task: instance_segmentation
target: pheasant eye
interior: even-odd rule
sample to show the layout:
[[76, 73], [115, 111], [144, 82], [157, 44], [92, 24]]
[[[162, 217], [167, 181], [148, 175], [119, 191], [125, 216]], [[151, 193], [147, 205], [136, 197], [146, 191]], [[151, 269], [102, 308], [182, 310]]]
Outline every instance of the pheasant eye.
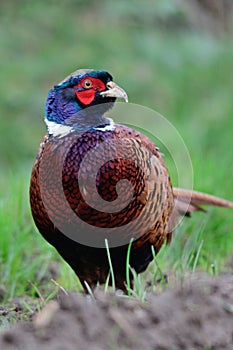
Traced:
[[92, 88], [93, 84], [91, 80], [87, 79], [85, 80], [84, 80], [82, 84], [85, 89], [89, 89]]

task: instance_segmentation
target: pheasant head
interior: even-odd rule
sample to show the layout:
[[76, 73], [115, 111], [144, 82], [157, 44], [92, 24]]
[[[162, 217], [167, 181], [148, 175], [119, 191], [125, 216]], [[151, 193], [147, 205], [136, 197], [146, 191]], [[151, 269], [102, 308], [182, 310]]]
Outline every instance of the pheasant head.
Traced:
[[45, 109], [45, 123], [46, 123], [49, 135], [54, 137], [58, 136], [60, 137], [72, 131], [83, 132], [99, 126], [106, 127], [108, 130], [111, 126], [111, 120], [103, 115], [111, 108], [117, 98], [123, 98], [127, 103], [128, 99], [126, 92], [115, 83], [113, 82], [113, 78], [108, 72], [100, 70], [82, 69], [83, 70], [78, 70], [66, 77], [63, 81], [56, 85], [49, 91]]

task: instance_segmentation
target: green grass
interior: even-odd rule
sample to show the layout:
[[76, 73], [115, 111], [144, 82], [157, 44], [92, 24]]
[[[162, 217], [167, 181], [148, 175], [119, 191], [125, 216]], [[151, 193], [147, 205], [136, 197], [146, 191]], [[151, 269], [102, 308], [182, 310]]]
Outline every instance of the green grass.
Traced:
[[62, 281], [62, 285], [66, 288], [70, 289], [75, 288], [80, 289], [78, 282], [71, 270], [58, 256], [53, 248], [48, 245], [36, 231], [35, 227], [30, 214], [28, 192], [28, 181], [21, 177], [16, 179], [13, 175], [6, 182], [7, 187], [3, 196], [0, 202], [0, 227], [1, 231], [0, 238], [0, 268], [1, 284], [5, 286], [7, 293], [4, 299], [27, 295], [32, 296], [42, 296], [44, 300], [48, 299], [51, 293], [56, 293], [57, 287], [51, 282], [52, 276], [49, 271], [52, 260], [57, 262], [57, 266], [58, 282]]
[[[48, 278], [48, 269], [51, 261], [58, 261], [58, 283], [68, 290], [80, 290], [80, 286], [71, 270], [37, 232], [31, 218], [28, 201], [28, 186], [31, 169], [40, 140], [45, 132], [43, 120], [43, 105], [49, 88], [75, 69], [89, 67], [109, 70], [117, 81], [128, 93], [130, 102], [141, 104], [156, 110], [168, 118], [182, 136], [191, 156], [194, 172], [194, 188], [233, 200], [232, 174], [233, 170], [232, 142], [233, 116], [232, 92], [233, 86], [232, 77], [233, 45], [231, 34], [221, 37], [191, 26], [186, 27], [188, 20], [176, 1], [153, 2], [153, 7], [149, 8], [149, 2], [142, 6], [138, 0], [134, 0], [132, 4], [124, 1], [67, 1], [45, 1], [33, 2], [22, 0], [17, 2], [9, 1], [1, 5], [0, 17], [1, 43], [0, 120], [0, 186], [1, 190], [0, 207], [0, 280], [7, 290], [6, 298], [27, 294], [35, 297], [37, 288], [46, 300], [57, 288]], [[164, 247], [156, 259], [160, 270], [184, 273], [187, 269], [193, 271], [200, 269], [213, 273], [220, 272], [233, 252], [233, 216], [230, 210], [219, 208], [211, 208], [206, 216], [200, 212], [181, 224], [170, 247]], [[160, 273], [155, 262], [143, 276], [138, 277], [136, 289], [143, 299], [143, 284], [146, 279], [155, 280]], [[166, 151], [162, 148], [173, 179], [176, 183], [175, 169]], [[181, 25], [171, 27], [172, 19], [178, 20]], [[134, 123], [140, 125], [142, 117]], [[145, 125], [145, 129], [150, 130], [151, 125]], [[185, 165], [181, 175], [185, 176]]]
[[0, 260], [1, 258], [1, 283], [6, 286], [8, 293], [10, 297], [24, 293], [28, 289], [32, 289], [28, 281], [34, 281], [35, 277], [38, 273], [42, 277], [46, 270], [48, 262], [51, 258], [51, 253], [48, 249], [44, 256], [39, 254], [38, 245], [41, 241], [37, 239], [38, 237], [30, 235], [34, 230], [26, 203], [25, 202], [25, 192], [26, 188], [22, 182], [14, 179], [8, 183], [11, 192], [1, 200], [0, 225], [1, 229], [0, 241], [1, 249]]

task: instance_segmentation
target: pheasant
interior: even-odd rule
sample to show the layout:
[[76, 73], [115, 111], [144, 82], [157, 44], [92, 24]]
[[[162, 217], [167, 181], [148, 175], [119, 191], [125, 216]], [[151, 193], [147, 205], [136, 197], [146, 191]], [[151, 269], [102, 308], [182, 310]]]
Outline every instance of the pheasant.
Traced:
[[[116, 288], [126, 290], [126, 259], [131, 239], [130, 266], [138, 273], [144, 272], [153, 258], [151, 246], [157, 254], [163, 244], [171, 240], [173, 223], [179, 215], [187, 215], [198, 210], [202, 210], [201, 205], [206, 204], [233, 208], [232, 202], [206, 194], [172, 187], [168, 171], [159, 150], [150, 139], [143, 134], [123, 125], [115, 124], [106, 114], [118, 97], [128, 101], [126, 92], [113, 82], [113, 78], [107, 71], [84, 69], [75, 71], [49, 91], [45, 109], [45, 121], [48, 131], [42, 140], [32, 172], [30, 187], [30, 201], [32, 214], [36, 225], [42, 235], [60, 254], [76, 273], [85, 291], [105, 282], [109, 275], [109, 253], [114, 274]], [[110, 249], [104, 247], [107, 241]]]

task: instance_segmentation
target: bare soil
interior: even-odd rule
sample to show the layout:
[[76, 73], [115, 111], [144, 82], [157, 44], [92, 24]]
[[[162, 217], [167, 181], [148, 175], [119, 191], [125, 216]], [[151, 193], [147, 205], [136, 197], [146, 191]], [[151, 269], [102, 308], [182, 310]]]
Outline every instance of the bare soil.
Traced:
[[148, 295], [148, 300], [143, 303], [136, 299], [117, 294], [105, 293], [101, 290], [96, 290], [95, 300], [88, 296], [73, 293], [61, 296], [56, 300], [50, 301], [39, 313], [35, 313], [35, 305], [29, 308], [30, 301], [18, 303], [18, 307], [9, 309], [0, 308], [1, 319], [12, 317], [12, 311], [18, 321], [26, 317], [27, 322], [19, 322], [14, 326], [9, 327], [0, 333], [0, 350], [7, 350], [20, 349], [25, 350], [49, 349], [54, 350], [95, 350], [116, 349], [173, 350], [180, 349], [233, 350], [233, 274], [228, 274], [217, 277], [210, 277], [198, 274], [194, 277], [185, 278], [185, 285], [170, 287], [157, 294], [153, 293]]

